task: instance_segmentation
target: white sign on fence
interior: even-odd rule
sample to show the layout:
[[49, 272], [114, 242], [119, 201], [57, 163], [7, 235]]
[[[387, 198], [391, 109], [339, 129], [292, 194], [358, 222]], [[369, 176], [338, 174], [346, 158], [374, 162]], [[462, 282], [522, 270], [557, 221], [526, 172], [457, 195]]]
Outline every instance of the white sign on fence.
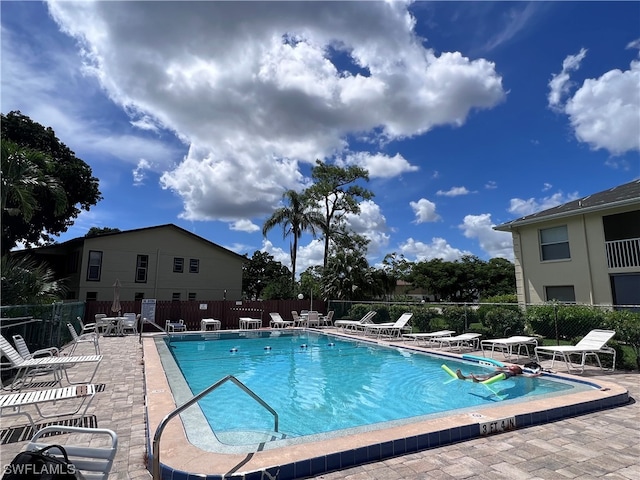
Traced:
[[155, 323], [155, 319], [156, 299], [142, 299], [141, 310], [141, 318], [142, 318]]

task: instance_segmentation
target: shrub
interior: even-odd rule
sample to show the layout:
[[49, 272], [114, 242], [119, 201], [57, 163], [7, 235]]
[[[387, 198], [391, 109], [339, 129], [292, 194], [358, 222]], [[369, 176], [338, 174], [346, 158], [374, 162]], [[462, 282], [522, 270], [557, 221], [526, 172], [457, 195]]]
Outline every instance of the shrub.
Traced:
[[525, 325], [525, 320], [522, 312], [518, 309], [514, 309], [507, 306], [493, 306], [484, 316], [482, 323], [489, 331], [491, 336], [498, 337], [506, 337], [512, 335], [516, 335], [524, 333]]
[[[635, 368], [640, 369], [640, 314], [626, 310], [619, 310], [607, 312], [606, 311], [604, 325], [608, 328], [616, 331], [615, 341], [628, 345], [635, 356]], [[620, 360], [624, 361], [624, 356], [619, 356]]]
[[541, 335], [546, 338], [555, 338], [567, 340], [577, 337], [582, 337], [595, 328], [599, 328], [603, 326], [605, 322], [605, 313], [597, 308], [579, 305], [549, 304], [538, 305], [527, 308], [526, 315], [526, 319], [535, 333]]
[[462, 307], [458, 306], [446, 306], [442, 308], [442, 316], [445, 320], [448, 328], [457, 332], [463, 332], [467, 330], [470, 324], [476, 322], [476, 315], [474, 310], [466, 306]]

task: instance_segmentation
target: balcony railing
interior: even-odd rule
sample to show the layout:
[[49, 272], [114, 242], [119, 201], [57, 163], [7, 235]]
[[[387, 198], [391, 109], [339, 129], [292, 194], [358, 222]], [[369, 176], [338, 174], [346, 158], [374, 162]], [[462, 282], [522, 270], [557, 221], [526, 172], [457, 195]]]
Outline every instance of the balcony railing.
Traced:
[[606, 250], [608, 267], [610, 269], [636, 267], [640, 267], [640, 238], [635, 238], [631, 239], [619, 240], [605, 242], [605, 246]]

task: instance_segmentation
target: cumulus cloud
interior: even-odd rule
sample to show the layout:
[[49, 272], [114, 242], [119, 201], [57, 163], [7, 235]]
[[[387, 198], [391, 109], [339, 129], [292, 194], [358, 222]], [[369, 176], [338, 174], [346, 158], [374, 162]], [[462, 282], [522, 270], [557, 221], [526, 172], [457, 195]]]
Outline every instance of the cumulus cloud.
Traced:
[[426, 261], [438, 258], [448, 261], [454, 261], [459, 259], [466, 255], [471, 255], [471, 252], [458, 249], [449, 245], [445, 239], [438, 237], [433, 237], [430, 244], [427, 244], [410, 238], [399, 247], [399, 251], [410, 261]]
[[345, 218], [349, 226], [354, 232], [363, 236], [369, 240], [368, 249], [368, 255], [373, 256], [380, 254], [389, 245], [389, 236], [385, 217], [381, 212], [379, 205], [369, 199], [360, 204], [360, 213], [357, 215], [347, 214]]
[[[617, 156], [630, 151], [640, 151], [640, 79], [640, 61], [636, 60], [632, 61], [628, 70], [613, 69], [596, 78], [588, 78], [565, 102], [564, 97], [569, 95], [574, 84], [570, 80], [569, 72], [577, 70], [587, 51], [583, 49], [576, 55], [570, 55], [565, 59], [561, 73], [554, 75], [549, 84], [548, 104], [552, 109], [566, 114], [578, 140], [587, 144], [594, 150], [604, 149]], [[640, 41], [629, 43], [628, 48], [636, 48]]]
[[397, 176], [407, 172], [419, 171], [419, 167], [412, 165], [399, 153], [392, 157], [381, 153], [357, 152], [346, 156], [343, 160], [338, 160], [337, 164], [341, 166], [356, 165], [361, 167], [367, 170], [370, 178], [380, 177], [381, 178], [389, 178]]
[[249, 220], [242, 219], [232, 223], [230, 226], [230, 229], [236, 231], [240, 231], [252, 233], [261, 230], [261, 228]]
[[454, 197], [463, 195], [467, 195], [471, 193], [466, 187], [462, 186], [463, 187], [453, 187], [449, 190], [445, 191], [440, 190], [436, 192], [436, 195], [443, 196]]
[[493, 230], [494, 224], [491, 219], [491, 214], [482, 214], [478, 215], [465, 215], [463, 222], [459, 227], [467, 238], [474, 238], [478, 240], [480, 247], [492, 258], [497, 257], [506, 258], [513, 261], [513, 245], [511, 233]]
[[436, 204], [426, 199], [422, 198], [417, 202], [410, 202], [410, 205], [414, 212], [416, 217], [415, 223], [418, 224], [428, 222], [435, 222], [441, 220], [440, 215], [436, 213]]
[[300, 171], [301, 165], [320, 159], [343, 158], [363, 165], [375, 176], [387, 178], [417, 169], [400, 155], [390, 156], [374, 151], [351, 154], [350, 138], [371, 138], [371, 145], [423, 134], [440, 125], [462, 125], [472, 110], [492, 108], [505, 98], [501, 77], [492, 62], [482, 58], [470, 59], [457, 52], [433, 52], [415, 35], [413, 19], [405, 2], [252, 2], [250, 8], [243, 2], [169, 2], [72, 2], [50, 0], [49, 11], [62, 30], [78, 41], [86, 63], [85, 71], [95, 76], [111, 99], [131, 116], [133, 125], [146, 130], [170, 129], [190, 148], [187, 155], [161, 175], [161, 186], [176, 193], [183, 200], [182, 218], [190, 220], [220, 220], [232, 222], [268, 215], [281, 198], [282, 190], [302, 188], [306, 181]]
[[562, 192], [558, 192], [549, 196], [538, 199], [532, 198], [526, 199], [514, 198], [510, 200], [509, 212], [518, 216], [525, 216], [557, 206], [579, 198], [578, 192], [576, 192], [566, 195]]

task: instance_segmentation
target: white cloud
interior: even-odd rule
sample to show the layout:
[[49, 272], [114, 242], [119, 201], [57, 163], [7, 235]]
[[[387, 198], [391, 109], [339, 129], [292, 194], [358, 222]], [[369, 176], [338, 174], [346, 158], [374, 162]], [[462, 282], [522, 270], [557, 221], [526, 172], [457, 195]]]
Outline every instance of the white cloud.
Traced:
[[418, 171], [419, 167], [412, 165], [399, 153], [392, 157], [381, 153], [357, 152], [346, 156], [343, 160], [337, 162], [338, 165], [346, 166], [349, 165], [356, 165], [368, 170], [370, 178], [380, 177], [385, 178], [395, 177], [404, 173]]
[[242, 219], [232, 223], [230, 226], [230, 229], [236, 231], [241, 231], [250, 233], [262, 230], [261, 228], [249, 220]]
[[[189, 154], [174, 167], [175, 156], [161, 160], [144, 153], [151, 163], [166, 168], [160, 183], [180, 196], [184, 204], [183, 219], [235, 221], [267, 214], [276, 205], [284, 189], [298, 189], [305, 181], [299, 170], [300, 163], [343, 156], [351, 149], [347, 138], [370, 137], [373, 144], [422, 134], [440, 125], [462, 125], [472, 110], [491, 108], [505, 99], [501, 78], [491, 61], [466, 58], [458, 52], [437, 53], [425, 47], [413, 30], [414, 22], [404, 2], [258, 2], [248, 5], [244, 2], [82, 2], [50, 1], [50, 12], [61, 28], [80, 43], [87, 65], [84, 71], [94, 75], [111, 99], [132, 117], [132, 123], [142, 129], [168, 128], [190, 147]], [[351, 160], [363, 161], [373, 176], [388, 177], [416, 170], [401, 154], [391, 157], [374, 151], [352, 155]], [[351, 61], [354, 68], [339, 68], [331, 52], [338, 51]]]
[[151, 164], [145, 159], [140, 159], [137, 166], [132, 172], [133, 178], [133, 182], [134, 186], [138, 186], [143, 185], [146, 175], [145, 171], [151, 169]]
[[578, 54], [574, 55], [568, 55], [563, 62], [563, 67], [561, 73], [552, 75], [552, 78], [549, 83], [548, 105], [552, 108], [562, 110], [563, 106], [562, 102], [564, 96], [568, 94], [573, 84], [570, 82], [570, 72], [578, 69], [582, 60], [586, 57], [587, 50], [582, 48]]
[[492, 190], [497, 188], [497, 182], [492, 180], [490, 181], [488, 181], [485, 185], [485, 189]]
[[466, 187], [462, 186], [463, 187], [453, 187], [447, 191], [438, 190], [435, 195], [453, 197], [467, 195], [471, 193]]
[[506, 258], [510, 260], [514, 259], [513, 250], [512, 235], [507, 232], [500, 232], [492, 229], [495, 225], [491, 219], [491, 214], [481, 214], [479, 215], [465, 215], [462, 224], [458, 227], [463, 230], [465, 237], [478, 239], [481, 248], [492, 258], [499, 257]]
[[[594, 150], [604, 149], [616, 156], [631, 151], [640, 151], [640, 61], [636, 60], [632, 61], [628, 70], [623, 71], [618, 69], [611, 70], [596, 78], [588, 78], [564, 103], [563, 98], [569, 94], [574, 84], [570, 80], [569, 72], [578, 69], [587, 52], [584, 48], [576, 55], [570, 55], [564, 60], [562, 73], [553, 76], [549, 84], [548, 104], [553, 110], [567, 114], [577, 140], [588, 144]], [[637, 42], [631, 42], [627, 48], [636, 48]]]
[[436, 204], [426, 199], [422, 198], [417, 202], [410, 202], [410, 205], [414, 212], [416, 217], [415, 223], [418, 224], [428, 222], [435, 222], [441, 220], [441, 216], [436, 213]]
[[375, 256], [383, 252], [389, 243], [389, 239], [388, 228], [386, 224], [386, 218], [382, 214], [378, 205], [370, 200], [360, 203], [360, 212], [357, 216], [349, 214], [345, 216], [347, 223], [352, 230], [370, 240], [368, 247], [368, 255]]
[[442, 238], [436, 237], [428, 244], [410, 238], [403, 244], [399, 248], [400, 253], [403, 254], [408, 261], [426, 261], [438, 258], [448, 261], [454, 261], [459, 259], [466, 255], [471, 255], [470, 252], [457, 249], [448, 244], [446, 240]]
[[554, 194], [540, 199], [531, 198], [527, 199], [514, 198], [510, 200], [510, 204], [508, 211], [513, 214], [520, 216], [524, 216], [548, 209], [579, 198], [578, 192], [576, 192], [566, 195], [562, 192], [558, 192]]

